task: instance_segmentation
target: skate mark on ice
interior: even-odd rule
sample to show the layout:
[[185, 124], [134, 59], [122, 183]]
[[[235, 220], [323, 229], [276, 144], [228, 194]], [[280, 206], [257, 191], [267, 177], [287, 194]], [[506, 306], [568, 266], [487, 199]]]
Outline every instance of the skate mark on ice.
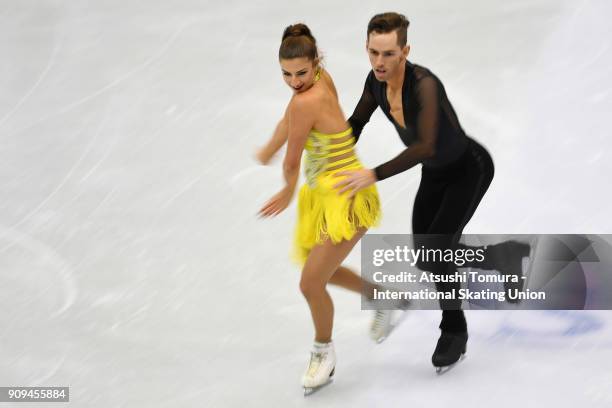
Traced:
[[[572, 340], [578, 340], [580, 337], [585, 336], [585, 341], [589, 341], [587, 336], [603, 331], [606, 326], [605, 321], [598, 317], [583, 311], [566, 311], [562, 310], [554, 311], [542, 311], [541, 315], [547, 317], [539, 321], [537, 327], [522, 326], [518, 323], [510, 322], [506, 321], [501, 324], [496, 333], [492, 336], [492, 340], [499, 339], [500, 337], [517, 339], [519, 341], [525, 341], [533, 345], [538, 344], [547, 347], [555, 345], [559, 347], [563, 347], [565, 341]], [[545, 323], [549, 323], [547, 328]]]
[[42, 82], [53, 65], [55, 61], [58, 50], [61, 48], [61, 42], [56, 42], [49, 58], [45, 67], [34, 84], [21, 98], [17, 103], [0, 121], [0, 129], [6, 121], [23, 105], [34, 92]]
[[7, 239], [10, 243], [8, 246], [18, 245], [40, 258], [44, 259], [46, 263], [53, 267], [49, 269], [55, 270], [60, 276], [64, 291], [63, 302], [59, 308], [50, 314], [50, 317], [57, 317], [65, 312], [74, 304], [78, 291], [73, 276], [73, 271], [71, 265], [55, 250], [46, 244], [37, 240], [33, 237], [9, 227], [0, 226], [0, 239]]
[[205, 19], [205, 17], [188, 22], [183, 22], [158, 50], [144, 62], [111, 82], [103, 86], [97, 90], [87, 95], [60, 108], [55, 112], [48, 114], [13, 132], [11, 135], [17, 134], [53, 117], [58, 116], [70, 111], [83, 104], [93, 99], [120, 84], [136, 74], [146, 69], [166, 54], [167, 52], [176, 41], [185, 29]]
[[[27, 221], [44, 207], [46, 203], [54, 197], [70, 179], [75, 170], [87, 155], [91, 149], [99, 134], [100, 126], [81, 155], [71, 167], [57, 186], [32, 210], [20, 220], [11, 226], [10, 229], [15, 229]], [[12, 244], [0, 248], [0, 253], [5, 251], [10, 248]], [[77, 132], [77, 134], [81, 133], [88, 127], [85, 126]]]

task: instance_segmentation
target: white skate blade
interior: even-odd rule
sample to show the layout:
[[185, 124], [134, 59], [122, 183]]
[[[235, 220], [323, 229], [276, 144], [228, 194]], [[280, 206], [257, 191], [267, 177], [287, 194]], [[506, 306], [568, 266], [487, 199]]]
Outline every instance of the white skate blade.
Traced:
[[381, 336], [378, 337], [373, 339], [377, 344], [380, 344], [386, 340], [391, 334], [400, 324], [406, 317], [407, 313], [406, 314], [407, 309], [399, 309], [398, 312], [399, 313], [399, 317], [393, 322], [389, 325], [389, 328], [386, 333]]
[[310, 396], [333, 382], [333, 378], [331, 376], [326, 382], [316, 387], [305, 387], [303, 388], [304, 392], [304, 397]]
[[447, 366], [442, 366], [436, 367], [436, 372], [439, 376], [440, 375], [444, 374], [449, 371], [456, 366], [467, 357], [465, 353], [463, 353], [457, 362]]

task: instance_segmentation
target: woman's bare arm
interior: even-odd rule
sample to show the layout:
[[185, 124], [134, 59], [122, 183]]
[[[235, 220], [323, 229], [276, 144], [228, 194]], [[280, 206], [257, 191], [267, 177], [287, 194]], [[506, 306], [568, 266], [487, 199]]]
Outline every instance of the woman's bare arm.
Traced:
[[314, 125], [316, 113], [315, 111], [316, 105], [315, 99], [308, 95], [298, 95], [292, 99], [288, 109], [287, 121], [288, 131], [288, 142], [287, 149], [283, 165], [283, 171], [288, 188], [293, 192], [295, 188], [299, 174], [301, 158], [308, 135]]
[[293, 97], [288, 107], [286, 116], [287, 132], [287, 149], [283, 164], [283, 173], [286, 183], [284, 187], [267, 202], [259, 212], [262, 217], [275, 216], [286, 208], [289, 204], [294, 194], [299, 176], [301, 158], [308, 135], [313, 126], [316, 115], [316, 103], [313, 98], [306, 95], [298, 95]]
[[256, 157], [259, 162], [264, 165], [268, 164], [271, 159], [278, 151], [287, 141], [288, 133], [286, 114], [278, 123], [272, 136], [266, 144], [261, 148], [257, 152]]

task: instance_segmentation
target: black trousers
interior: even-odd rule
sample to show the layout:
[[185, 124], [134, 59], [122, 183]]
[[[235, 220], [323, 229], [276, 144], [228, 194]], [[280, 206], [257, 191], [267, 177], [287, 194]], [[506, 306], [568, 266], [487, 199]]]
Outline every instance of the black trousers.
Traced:
[[[412, 219], [413, 234], [443, 234], [442, 243], [438, 235], [434, 244], [436, 247], [456, 248], [465, 225], [471, 218], [493, 179], [494, 169], [492, 158], [483, 146], [469, 138], [469, 144], [464, 154], [456, 161], [441, 168], [422, 167], [422, 176], [419, 188], [415, 198]], [[447, 301], [440, 301], [442, 312], [442, 320], [439, 327], [444, 331], [459, 332], [467, 332], [467, 325], [460, 301], [451, 302]], [[454, 272], [455, 268], [454, 264], [438, 264], [436, 265], [417, 265], [423, 269], [438, 273]], [[460, 283], [441, 283], [436, 285], [437, 291], [447, 291], [460, 288]], [[433, 246], [430, 242], [425, 244], [427, 248]], [[415, 239], [416, 246], [421, 243]]]

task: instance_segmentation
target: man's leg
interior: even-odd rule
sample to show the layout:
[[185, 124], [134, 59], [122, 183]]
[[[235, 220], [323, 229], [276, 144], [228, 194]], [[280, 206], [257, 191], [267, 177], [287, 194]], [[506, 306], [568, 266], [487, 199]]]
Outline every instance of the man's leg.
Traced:
[[[422, 182], [423, 194], [419, 197], [424, 201], [415, 202], [415, 210], [413, 214], [413, 229], [418, 226], [419, 230], [414, 233], [426, 230], [426, 234], [445, 234], [434, 243], [436, 247], [455, 249], [457, 245], [464, 227], [471, 218], [492, 180], [494, 171], [493, 163], [486, 150], [474, 142], [464, 162], [450, 170], [434, 171], [424, 171]], [[438, 367], [449, 365], [456, 361], [465, 350], [467, 339], [467, 325], [464, 314], [460, 307], [460, 303], [441, 301], [440, 305], [443, 311], [440, 326], [442, 333], [432, 359], [433, 364]], [[433, 267], [443, 274], [455, 271], [453, 264], [441, 264]], [[446, 291], [459, 288], [459, 284], [444, 284], [437, 284], [438, 291]], [[419, 216], [430, 221], [429, 227], [420, 223]], [[436, 210], [432, 218], [432, 207]]]
[[[453, 172], [454, 180], [450, 180], [444, 191], [443, 197], [439, 205], [437, 214], [429, 227], [429, 234], [445, 234], [447, 248], [453, 249], [457, 248], [463, 229], [472, 217], [489, 186], [494, 174], [494, 167], [490, 156], [483, 147], [472, 141], [471, 151], [466, 159], [465, 165]], [[443, 310], [443, 317], [439, 328], [445, 331], [466, 331], [467, 327], [463, 311], [459, 308], [451, 307], [458, 310]], [[458, 289], [459, 284], [443, 284], [438, 290]], [[455, 264], [451, 264], [446, 268], [446, 273], [454, 273]], [[456, 176], [457, 172], [461, 176]]]
[[[447, 194], [449, 183], [443, 172], [433, 172], [423, 168], [421, 182], [414, 203], [412, 218], [413, 233], [415, 237], [415, 247], [438, 248], [451, 247], [454, 233], [461, 223], [462, 219], [461, 214], [455, 214], [456, 221], [450, 223], [448, 204], [449, 198]], [[465, 332], [467, 327], [464, 315], [460, 304], [449, 305], [441, 300], [442, 320], [440, 329], [457, 332]], [[440, 263], [426, 263], [420, 262], [418, 268], [437, 274], [445, 274], [451, 272], [452, 265]], [[447, 292], [453, 289], [459, 289], [459, 284], [436, 284], [436, 289], [440, 292]], [[433, 236], [429, 234], [445, 234]]]

